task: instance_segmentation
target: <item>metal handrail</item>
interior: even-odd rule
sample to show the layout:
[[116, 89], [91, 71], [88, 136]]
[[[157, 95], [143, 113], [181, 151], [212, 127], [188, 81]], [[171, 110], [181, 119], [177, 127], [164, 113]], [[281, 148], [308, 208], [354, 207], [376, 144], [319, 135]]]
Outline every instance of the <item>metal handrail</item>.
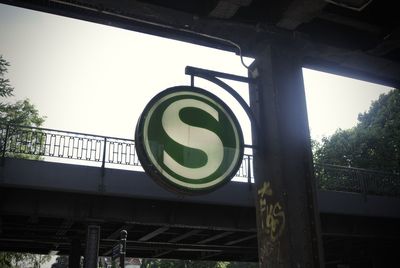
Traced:
[[366, 195], [368, 194], [373, 195], [396, 196], [400, 197], [400, 174], [395, 172], [385, 172], [360, 168], [349, 167], [326, 164], [315, 164], [315, 175], [318, 188], [324, 190], [341, 191], [359, 193]]
[[374, 173], [390, 175], [396, 174], [394, 175], [400, 175], [400, 173], [394, 172], [396, 171], [390, 172], [385, 171], [370, 169], [363, 168], [348, 166], [344, 166], [331, 164], [323, 163], [316, 163], [315, 165], [316, 167], [320, 166], [322, 167], [336, 169], [347, 170], [351, 170], [361, 172]]
[[[3, 161], [5, 157], [40, 159], [40, 157], [54, 157], [79, 161], [86, 161], [99, 162], [104, 171], [105, 164], [111, 164], [140, 167], [140, 163], [136, 153], [134, 140], [97, 135], [43, 128], [12, 125], [0, 125], [0, 151]], [[400, 174], [359, 168], [339, 166], [328, 164], [315, 164], [314, 168], [317, 186], [321, 190], [341, 191], [368, 194], [391, 196], [400, 196]], [[250, 184], [253, 178], [253, 156], [250, 154], [245, 154], [236, 176], [240, 178], [246, 178]]]
[[[41, 157], [53, 157], [81, 161], [85, 161], [100, 162], [103, 169], [106, 164], [113, 164], [139, 167], [141, 165], [137, 156], [134, 140], [68, 131], [64, 131], [46, 128], [31, 127], [16, 125], [0, 125], [0, 151], [3, 157], [20, 157], [33, 156], [35, 160]], [[241, 165], [235, 177], [250, 178], [250, 172], [248, 171], [252, 169], [252, 155], [245, 154]]]

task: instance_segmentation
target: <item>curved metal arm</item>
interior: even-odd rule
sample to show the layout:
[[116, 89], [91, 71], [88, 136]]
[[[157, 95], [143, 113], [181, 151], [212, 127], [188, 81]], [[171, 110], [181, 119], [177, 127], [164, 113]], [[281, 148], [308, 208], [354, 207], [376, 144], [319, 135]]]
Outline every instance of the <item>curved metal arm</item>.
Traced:
[[[254, 115], [252, 111], [243, 98], [230, 86], [218, 78], [216, 77], [218, 76], [237, 81], [249, 83], [250, 79], [244, 77], [212, 71], [202, 69], [198, 69], [193, 67], [187, 66], [185, 72], [187, 74], [193, 76], [199, 77], [209, 81], [217, 85], [229, 93], [233, 97], [234, 97], [241, 106], [246, 113], [254, 130], [253, 136], [259, 134], [259, 126]], [[258, 146], [252, 146], [253, 150]]]

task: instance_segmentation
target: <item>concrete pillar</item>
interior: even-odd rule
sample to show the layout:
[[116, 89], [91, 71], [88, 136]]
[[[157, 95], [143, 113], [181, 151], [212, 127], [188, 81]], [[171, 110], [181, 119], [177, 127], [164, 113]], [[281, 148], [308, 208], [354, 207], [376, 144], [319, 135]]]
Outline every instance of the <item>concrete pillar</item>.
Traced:
[[94, 225], [89, 225], [87, 229], [86, 245], [84, 263], [84, 268], [97, 268], [98, 258], [99, 245], [100, 237], [100, 226]]
[[256, 201], [260, 267], [274, 268], [278, 267], [313, 268], [322, 266], [322, 250], [319, 225], [319, 214], [316, 207], [316, 193], [312, 163], [312, 158], [304, 89], [302, 74], [301, 57], [297, 54], [297, 50], [284, 44], [266, 46], [264, 51], [260, 53], [250, 68], [248, 75], [256, 80], [250, 86], [250, 97], [251, 107], [258, 123], [258, 129], [253, 129], [254, 137], [254, 144], [259, 147], [254, 153], [254, 170], [256, 189]]
[[81, 242], [79, 238], [78, 237], [74, 237], [71, 242], [71, 247], [68, 262], [68, 268], [80, 268], [81, 250]]

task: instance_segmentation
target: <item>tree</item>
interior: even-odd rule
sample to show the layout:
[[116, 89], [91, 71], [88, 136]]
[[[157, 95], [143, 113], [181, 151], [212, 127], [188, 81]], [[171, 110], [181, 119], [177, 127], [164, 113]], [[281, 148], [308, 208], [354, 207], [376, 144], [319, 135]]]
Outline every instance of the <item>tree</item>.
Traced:
[[314, 142], [314, 159], [316, 163], [337, 165], [400, 173], [400, 90], [395, 89], [386, 94], [382, 94], [379, 99], [373, 102], [367, 112], [358, 115], [358, 123], [355, 127], [345, 130], [338, 129], [331, 137], [324, 138], [320, 144]]
[[51, 259], [51, 256], [47, 255], [33, 254], [28, 253], [8, 252], [0, 252], [0, 267], [3, 268], [10, 268], [19, 267], [22, 265], [23, 267], [27, 267], [40, 268], [42, 264], [46, 263], [47, 262]]
[[27, 257], [23, 260], [29, 265], [34, 267], [32, 268], [41, 268], [42, 265], [49, 261], [50, 261], [51, 257], [50, 255], [34, 254], [27, 254]]
[[2, 109], [0, 111], [0, 122], [5, 125], [18, 125], [25, 126], [40, 127], [43, 123], [45, 118], [39, 115], [39, 111], [35, 107], [30, 101], [29, 99], [24, 99], [26, 100], [18, 101], [12, 104], [0, 104]]
[[7, 97], [12, 96], [13, 88], [11, 87], [9, 79], [6, 79], [5, 77], [5, 73], [7, 73], [7, 69], [9, 66], [9, 64], [5, 59], [4, 60], [2, 55], [0, 55], [0, 97]]
[[[10, 124], [39, 127], [43, 124], [45, 117], [40, 116], [38, 111], [28, 98], [24, 100], [13, 103], [5, 103], [0, 100], [0, 123], [4, 125]], [[5, 76], [7, 72], [10, 65], [3, 57], [4, 56], [0, 55], [0, 97], [5, 98], [13, 96], [14, 88], [10, 85], [10, 81]]]
[[226, 268], [258, 268], [259, 266], [258, 262], [229, 262]]
[[[0, 101], [0, 149], [3, 150], [5, 141], [5, 133], [6, 135], [5, 127], [10, 124], [38, 127], [42, 125], [45, 118], [39, 115], [38, 111], [32, 103], [27, 99], [13, 103], [9, 103], [3, 102], [3, 99], [13, 96], [14, 89], [11, 85], [9, 79], [5, 77], [5, 76], [10, 65], [0, 54], [0, 97], [2, 98]], [[24, 263], [28, 264], [36, 268], [48, 260], [50, 256], [25, 253], [7, 252], [0, 252], [0, 268], [14, 267]], [[9, 130], [8, 137], [9, 141], [14, 142], [14, 147], [21, 139], [21, 133], [14, 130]], [[16, 157], [20, 157], [32, 159], [40, 159], [40, 156], [29, 156], [17, 153], [9, 153], [8, 156]], [[23, 139], [31, 139], [33, 134], [29, 134], [30, 136], [25, 135]], [[24, 150], [30, 145], [24, 144], [21, 148]], [[44, 141], [40, 138], [36, 143], [41, 143]]]
[[[40, 116], [39, 112], [29, 99], [25, 99], [12, 103], [7, 103], [0, 100], [0, 148], [2, 151], [5, 146], [5, 139], [7, 135], [8, 148], [18, 148], [13, 152], [8, 152], [6, 156], [13, 157], [40, 160], [40, 152], [38, 152], [37, 148], [44, 143], [44, 137], [40, 130], [31, 131], [23, 131], [12, 127], [6, 130], [7, 126], [18, 125], [32, 127], [40, 127], [43, 123], [46, 117]], [[0, 54], [0, 97], [5, 98], [13, 96], [14, 88], [10, 85], [10, 81], [5, 76], [10, 65]], [[37, 155], [29, 155], [26, 153], [33, 153]]]
[[178, 260], [156, 259], [143, 259], [142, 261], [141, 268], [227, 268], [228, 262], [204, 261], [182, 260]]
[[204, 261], [184, 260], [178, 260], [156, 259], [143, 259], [142, 261], [141, 268], [257, 268], [259, 263], [239, 262]]
[[16, 264], [23, 260], [23, 253], [7, 252], [0, 252], [0, 267], [5, 268], [13, 267], [13, 264]]

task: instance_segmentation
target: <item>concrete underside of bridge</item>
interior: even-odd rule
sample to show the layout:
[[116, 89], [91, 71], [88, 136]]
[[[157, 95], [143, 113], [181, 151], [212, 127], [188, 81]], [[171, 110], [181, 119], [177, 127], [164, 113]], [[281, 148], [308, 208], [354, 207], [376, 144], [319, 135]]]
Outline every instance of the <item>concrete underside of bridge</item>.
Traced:
[[[258, 258], [257, 249], [257, 239], [254, 208], [203, 204], [192, 204], [158, 200], [151, 200], [60, 192], [2, 187], [0, 192], [1, 200], [0, 251], [17, 251], [47, 254], [54, 249], [61, 254], [69, 255], [74, 246], [80, 245], [80, 254], [84, 256], [87, 226], [91, 224], [100, 226], [101, 233], [99, 255], [110, 256], [112, 247], [118, 242], [120, 230], [128, 230], [127, 256], [135, 257], [210, 260], [228, 260], [256, 262]], [[335, 265], [339, 263], [357, 264], [361, 267], [392, 267], [397, 261], [400, 237], [400, 220], [392, 218], [370, 217], [321, 213], [322, 233], [325, 257], [325, 263]], [[367, 266], [374, 263], [380, 264], [377, 266]]]
[[[103, 188], [97, 187], [102, 178], [100, 168], [28, 160], [6, 159], [1, 171], [0, 206], [0, 251], [23, 251], [46, 254], [53, 250], [68, 255], [79, 246], [81, 256], [85, 249], [87, 225], [96, 225], [100, 227], [100, 242], [99, 255], [110, 256], [112, 248], [119, 238], [120, 231], [124, 229], [128, 231], [127, 255], [133, 257], [193, 259], [200, 260], [218, 260], [257, 261], [257, 236], [254, 205], [246, 199], [253, 197], [252, 190], [247, 183], [238, 183], [230, 187], [236, 187], [236, 194], [232, 196], [221, 194], [219, 199], [215, 197], [188, 198], [182, 203], [182, 197], [158, 193], [159, 189], [144, 173], [122, 170], [106, 169]], [[328, 267], [346, 263], [363, 267], [394, 267], [400, 236], [400, 200], [396, 198], [381, 197], [347, 193], [319, 191], [319, 205], [325, 261]], [[148, 197], [135, 197], [135, 185], [139, 190], [147, 184]], [[27, 185], [27, 181], [37, 181], [37, 188]], [[92, 185], [84, 191], [79, 190], [83, 185]], [[132, 189], [133, 194], [129, 196], [124, 188]], [[70, 186], [68, 191], [61, 191], [67, 184]], [[112, 186], [126, 185], [118, 190]]]

